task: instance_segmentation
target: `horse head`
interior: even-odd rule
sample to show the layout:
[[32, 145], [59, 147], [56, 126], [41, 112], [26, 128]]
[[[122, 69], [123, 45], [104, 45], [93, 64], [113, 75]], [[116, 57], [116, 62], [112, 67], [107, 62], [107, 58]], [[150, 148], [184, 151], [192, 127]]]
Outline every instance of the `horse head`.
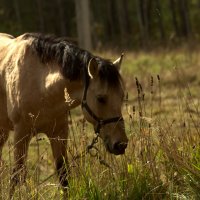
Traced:
[[124, 86], [122, 78], [119, 72], [123, 56], [123, 55], [114, 62], [109, 62], [111, 61], [101, 59], [96, 57], [91, 59], [87, 67], [87, 75], [89, 75], [88, 80], [85, 79], [85, 87], [83, 96], [82, 105], [83, 113], [87, 121], [91, 122], [93, 125], [96, 133], [101, 137], [104, 142], [106, 149], [111, 153], [116, 154], [114, 155], [124, 154], [127, 146], [128, 140], [126, 135], [125, 130], [124, 122], [122, 114], [122, 107], [124, 96]]

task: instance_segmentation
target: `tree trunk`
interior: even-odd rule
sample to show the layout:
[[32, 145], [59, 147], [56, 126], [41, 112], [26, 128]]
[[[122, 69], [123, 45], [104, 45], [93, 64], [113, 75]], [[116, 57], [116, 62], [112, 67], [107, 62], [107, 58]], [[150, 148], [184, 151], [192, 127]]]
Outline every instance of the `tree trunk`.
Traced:
[[151, 4], [150, 0], [149, 1], [148, 3], [147, 0], [137, 0], [137, 12], [139, 24], [140, 32], [140, 36], [143, 47], [147, 46], [147, 44], [149, 37], [149, 31], [150, 25], [149, 23], [150, 13], [149, 9]]
[[170, 0], [170, 9], [171, 11], [173, 24], [176, 35], [177, 36], [178, 36], [179, 38], [180, 34], [177, 18], [176, 11], [176, 2], [174, 0]]
[[155, 0], [156, 6], [158, 13], [157, 17], [158, 15], [158, 21], [160, 32], [161, 40], [164, 41], [165, 37], [165, 32], [163, 24], [162, 10], [161, 9], [160, 0], [156, 0], [156, 2]]
[[16, 17], [18, 24], [19, 30], [21, 33], [22, 29], [22, 25], [21, 14], [20, 10], [19, 1], [18, 0], [14, 0], [13, 4], [14, 2], [14, 8]]
[[129, 39], [127, 38], [130, 33], [130, 28], [129, 17], [127, 4], [127, 0], [118, 0], [116, 1], [117, 5], [117, 13], [119, 24], [120, 35], [121, 41], [122, 44], [126, 44], [127, 40]]
[[78, 39], [80, 47], [85, 48], [83, 49], [91, 50], [92, 48], [91, 32], [90, 21], [90, 17], [89, 0], [77, 0], [75, 1], [76, 5], [76, 21], [77, 23]]
[[130, 35], [131, 30], [130, 19], [128, 8], [128, 4], [127, 0], [124, 0], [123, 3], [123, 5], [125, 14], [124, 18], [125, 16], [126, 28], [127, 34], [128, 32]]
[[190, 33], [191, 33], [191, 29], [189, 16], [188, 1], [186, 0], [179, 0], [179, 10], [181, 22], [181, 27], [182, 35], [185, 37], [189, 37]]
[[40, 0], [37, 0], [38, 14], [39, 28], [39, 29], [41, 32], [45, 32], [45, 25], [43, 13], [43, 6], [42, 2], [44, 1]]
[[108, 17], [107, 24], [107, 34], [110, 34], [111, 39], [112, 38], [116, 36], [116, 30], [115, 25], [116, 27], [115, 20], [115, 16], [117, 16], [112, 14], [115, 12], [113, 8], [113, 0], [107, 0], [106, 3], [106, 12], [108, 13], [106, 13]]
[[66, 30], [65, 20], [64, 13], [63, 0], [57, 0], [58, 10], [60, 25], [60, 32], [62, 36], [66, 36], [67, 33]]

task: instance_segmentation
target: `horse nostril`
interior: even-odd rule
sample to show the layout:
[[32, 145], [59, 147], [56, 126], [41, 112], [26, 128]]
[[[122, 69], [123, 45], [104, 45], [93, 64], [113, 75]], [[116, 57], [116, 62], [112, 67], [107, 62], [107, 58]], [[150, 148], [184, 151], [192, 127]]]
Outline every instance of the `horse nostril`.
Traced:
[[118, 142], [114, 144], [114, 150], [118, 151], [119, 152], [124, 152], [127, 146], [127, 143], [123, 142]]

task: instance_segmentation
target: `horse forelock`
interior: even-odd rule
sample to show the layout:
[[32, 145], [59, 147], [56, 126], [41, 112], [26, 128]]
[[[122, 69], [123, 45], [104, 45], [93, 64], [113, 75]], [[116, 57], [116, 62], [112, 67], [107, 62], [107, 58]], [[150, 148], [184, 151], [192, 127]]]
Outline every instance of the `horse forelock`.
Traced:
[[93, 55], [89, 52], [80, 48], [76, 45], [72, 44], [65, 38], [61, 38], [50, 35], [44, 35], [37, 33], [28, 33], [23, 36], [24, 39], [32, 39], [32, 45], [31, 45], [33, 49], [37, 54], [41, 61], [41, 62], [45, 63], [56, 62], [60, 67], [61, 72], [64, 77], [71, 80], [76, 80], [80, 79], [83, 72], [84, 67], [88, 67], [87, 66], [91, 58], [96, 58], [99, 68], [99, 76], [101, 81], [106, 81], [110, 86], [117, 87], [123, 83], [120, 73], [110, 60], [107, 60]]
[[114, 64], [109, 60], [102, 59], [100, 58], [96, 58], [97, 62], [98, 62], [99, 70], [99, 74], [100, 80], [104, 82], [104, 81], [108, 82], [111, 87], [116, 87], [114, 88], [121, 86], [119, 85], [123, 85], [123, 81], [121, 76], [118, 70]]

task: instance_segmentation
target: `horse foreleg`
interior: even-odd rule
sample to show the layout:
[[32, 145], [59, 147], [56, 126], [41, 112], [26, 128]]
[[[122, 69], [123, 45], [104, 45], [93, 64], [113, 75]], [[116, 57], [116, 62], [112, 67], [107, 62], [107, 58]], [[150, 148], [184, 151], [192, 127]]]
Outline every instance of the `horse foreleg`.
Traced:
[[13, 171], [11, 176], [10, 185], [10, 199], [12, 198], [15, 190], [15, 186], [20, 183], [22, 183], [25, 181], [26, 175], [26, 161], [29, 143], [31, 138], [29, 132], [23, 129], [23, 130], [19, 127], [15, 127], [14, 147], [14, 166]]
[[51, 139], [50, 137], [50, 141], [54, 158], [55, 162], [55, 164], [60, 183], [62, 185], [63, 189], [66, 189], [68, 185], [67, 174], [68, 176], [68, 164], [66, 146], [67, 148], [67, 131], [63, 130], [59, 131], [61, 132], [55, 133], [54, 133], [53, 137], [55, 138]]
[[[2, 191], [2, 181], [3, 183], [2, 179], [2, 175], [4, 170], [4, 167], [2, 157], [2, 150], [4, 145], [7, 140], [9, 135], [9, 131], [7, 130], [5, 130], [1, 129], [0, 132], [0, 178], [1, 176], [0, 181], [0, 195], [3, 196]], [[3, 198], [2, 196], [0, 199]]]
[[1, 168], [3, 164], [2, 157], [2, 153], [3, 147], [8, 138], [9, 134], [9, 130], [7, 130], [1, 129], [0, 132], [0, 166]]

